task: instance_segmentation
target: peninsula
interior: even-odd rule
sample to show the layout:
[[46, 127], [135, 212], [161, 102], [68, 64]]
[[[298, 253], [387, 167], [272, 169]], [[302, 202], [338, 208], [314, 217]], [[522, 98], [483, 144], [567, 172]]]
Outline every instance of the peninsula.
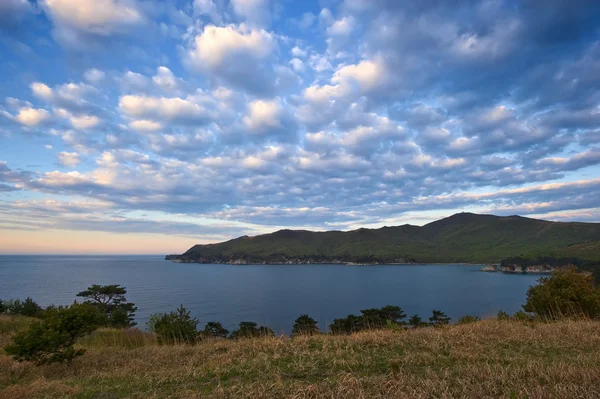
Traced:
[[250, 237], [245, 236], [219, 243], [194, 246], [181, 255], [167, 255], [166, 259], [176, 262], [246, 264], [310, 264], [314, 263], [361, 264], [418, 263], [488, 263], [499, 264], [507, 258], [526, 260], [526, 266], [533, 266], [530, 259], [549, 258], [563, 259], [563, 263], [572, 259], [577, 262], [600, 261], [600, 223], [554, 222], [516, 216], [499, 216], [468, 213], [461, 213], [421, 226], [405, 225], [375, 229], [363, 228], [351, 231], [314, 232], [302, 230], [281, 230], [273, 233]]

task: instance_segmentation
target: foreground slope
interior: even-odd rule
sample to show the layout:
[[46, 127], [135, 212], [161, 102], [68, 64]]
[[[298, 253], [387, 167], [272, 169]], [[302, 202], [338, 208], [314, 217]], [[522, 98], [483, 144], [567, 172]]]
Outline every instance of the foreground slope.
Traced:
[[519, 256], [543, 256], [574, 257], [587, 260], [600, 260], [600, 223], [574, 223], [552, 222], [515, 216], [504, 217], [466, 213], [460, 213], [444, 219], [430, 223], [421, 227], [408, 225], [375, 229], [361, 229], [345, 232], [338, 231], [314, 232], [299, 230], [283, 230], [268, 234], [251, 237], [245, 236], [218, 244], [196, 245], [176, 259], [180, 261], [211, 263], [255, 263], [378, 262], [383, 263], [424, 262], [499, 262], [504, 258]]
[[[0, 353], [0, 399], [57, 398], [440, 398], [600, 398], [600, 323], [596, 321], [561, 321], [552, 323], [485, 320], [480, 322], [438, 329], [430, 328], [401, 331], [386, 330], [365, 332], [344, 336], [323, 335], [310, 337], [204, 341], [194, 346], [158, 346], [146, 332], [99, 331], [85, 343], [87, 353], [74, 361], [72, 366], [58, 365], [40, 367], [17, 363]], [[0, 335], [0, 344], [4, 344], [8, 337]]]

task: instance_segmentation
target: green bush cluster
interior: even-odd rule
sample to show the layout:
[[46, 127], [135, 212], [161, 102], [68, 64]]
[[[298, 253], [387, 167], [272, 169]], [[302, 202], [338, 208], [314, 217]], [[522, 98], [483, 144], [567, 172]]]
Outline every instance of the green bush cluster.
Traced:
[[42, 313], [44, 309], [39, 305], [31, 298], [27, 297], [24, 301], [17, 299], [13, 299], [5, 301], [0, 300], [0, 313], [5, 313], [15, 315], [19, 315], [31, 317], [39, 317]]
[[18, 361], [32, 361], [38, 365], [64, 361], [71, 362], [74, 357], [84, 354], [84, 349], [73, 347], [78, 339], [90, 333], [106, 321], [105, 316], [95, 308], [87, 304], [74, 303], [70, 306], [53, 307], [45, 311], [41, 320], [33, 322], [28, 329], [16, 334], [13, 338], [13, 342], [4, 349]]

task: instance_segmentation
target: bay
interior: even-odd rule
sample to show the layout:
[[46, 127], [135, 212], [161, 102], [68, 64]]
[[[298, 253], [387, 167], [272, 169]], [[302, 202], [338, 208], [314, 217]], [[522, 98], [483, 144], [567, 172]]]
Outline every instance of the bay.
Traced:
[[151, 313], [171, 311], [183, 303], [200, 321], [200, 327], [209, 321], [220, 321], [228, 329], [234, 329], [240, 321], [254, 321], [280, 332], [289, 333], [295, 318], [302, 314], [308, 314], [319, 322], [319, 326], [323, 329], [335, 319], [352, 313], [358, 314], [361, 309], [391, 305], [401, 306], [408, 315], [419, 314], [425, 319], [429, 317], [433, 309], [442, 310], [455, 320], [462, 315], [493, 316], [501, 309], [513, 313], [521, 309], [528, 287], [536, 283], [538, 275], [487, 273], [478, 271], [483, 266], [450, 264], [353, 266], [345, 265], [224, 265], [173, 263], [158, 256], [0, 256], [0, 299], [31, 297], [42, 305], [71, 303], [77, 298], [75, 294], [93, 284], [120, 284], [128, 288], [127, 298], [138, 306], [136, 321], [143, 328]]

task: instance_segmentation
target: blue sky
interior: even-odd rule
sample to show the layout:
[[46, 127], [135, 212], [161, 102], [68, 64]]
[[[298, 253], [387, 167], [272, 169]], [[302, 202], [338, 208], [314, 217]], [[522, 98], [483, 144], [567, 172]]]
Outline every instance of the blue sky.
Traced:
[[560, 221], [600, 221], [600, 7], [599, 1], [444, 1], [342, 0], [304, 1], [278, 0], [214, 0], [160, 1], [114, 0], [2, 0], [0, 10], [0, 253], [180, 253], [192, 245], [289, 228], [342, 230], [409, 223], [422, 224], [461, 211], [522, 215]]

